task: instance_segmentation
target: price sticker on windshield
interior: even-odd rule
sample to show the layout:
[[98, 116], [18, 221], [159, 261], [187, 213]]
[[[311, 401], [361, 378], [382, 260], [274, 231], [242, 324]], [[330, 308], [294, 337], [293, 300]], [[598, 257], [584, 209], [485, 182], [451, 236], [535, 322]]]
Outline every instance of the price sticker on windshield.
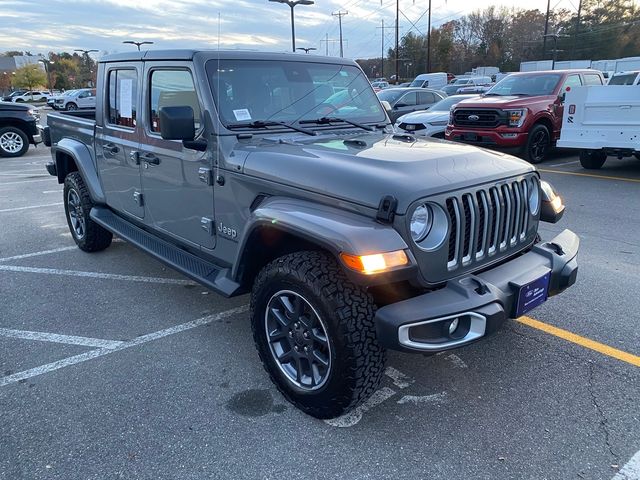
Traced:
[[236, 120], [239, 121], [244, 121], [251, 120], [251, 115], [248, 109], [236, 109], [238, 110], [233, 110], [234, 115]]

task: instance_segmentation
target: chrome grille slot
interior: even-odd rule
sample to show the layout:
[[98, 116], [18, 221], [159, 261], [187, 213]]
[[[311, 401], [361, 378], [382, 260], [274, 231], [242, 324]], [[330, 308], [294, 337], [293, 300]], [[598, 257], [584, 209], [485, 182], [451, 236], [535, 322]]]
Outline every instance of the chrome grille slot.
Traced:
[[530, 187], [526, 178], [507, 183], [479, 189], [473, 192], [463, 192], [445, 199], [445, 209], [449, 217], [450, 227], [448, 242], [448, 254], [447, 269], [451, 271], [467, 266], [475, 262], [479, 263], [514, 248], [526, 240], [531, 221], [528, 203]]

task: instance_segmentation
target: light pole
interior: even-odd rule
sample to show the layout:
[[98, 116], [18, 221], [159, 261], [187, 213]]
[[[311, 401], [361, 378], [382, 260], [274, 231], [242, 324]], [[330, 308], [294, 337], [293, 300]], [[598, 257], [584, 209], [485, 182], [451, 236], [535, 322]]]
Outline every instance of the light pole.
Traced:
[[310, 51], [314, 51], [318, 49], [314, 47], [298, 47], [295, 49], [305, 51], [306, 54], [309, 54]]
[[409, 62], [405, 64], [406, 68], [406, 78], [409, 78], [409, 69], [413, 64], [410, 62]]
[[126, 44], [136, 45], [139, 52], [141, 49], [141, 45], [151, 45], [155, 43], [151, 41], [144, 41], [140, 42], [132, 41], [124, 41], [121, 43]]
[[54, 64], [55, 62], [49, 60], [43, 59], [38, 60], [38, 62], [43, 63], [43, 64], [45, 68], [45, 71], [47, 75], [47, 79], [49, 91], [52, 91], [51, 77], [50, 74], [50, 65]]
[[289, 0], [268, 0], [271, 2], [286, 4], [290, 7], [291, 11], [291, 20], [292, 42], [292, 50], [295, 54], [296, 49], [295, 44], [295, 36], [294, 13], [294, 7], [298, 5], [313, 5], [315, 1], [311, 0], [297, 0], [293, 1]]

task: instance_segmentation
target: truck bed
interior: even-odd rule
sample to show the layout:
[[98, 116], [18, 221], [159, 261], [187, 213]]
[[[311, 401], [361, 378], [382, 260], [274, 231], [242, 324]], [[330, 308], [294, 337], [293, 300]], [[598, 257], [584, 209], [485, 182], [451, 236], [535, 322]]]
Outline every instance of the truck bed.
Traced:
[[90, 151], [93, 152], [93, 148], [95, 128], [96, 123], [95, 118], [95, 110], [80, 110], [71, 112], [58, 112], [47, 114], [47, 122], [51, 143], [56, 144], [63, 138], [72, 138], [88, 146]]

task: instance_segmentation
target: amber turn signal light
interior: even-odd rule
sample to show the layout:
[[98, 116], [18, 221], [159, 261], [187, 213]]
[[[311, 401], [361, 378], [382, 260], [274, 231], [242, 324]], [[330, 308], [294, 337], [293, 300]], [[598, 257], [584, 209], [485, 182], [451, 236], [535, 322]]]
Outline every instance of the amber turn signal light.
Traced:
[[361, 273], [368, 275], [385, 272], [394, 268], [404, 266], [408, 264], [409, 260], [406, 254], [402, 249], [397, 251], [365, 255], [353, 255], [345, 253], [340, 254], [341, 259], [346, 266]]

